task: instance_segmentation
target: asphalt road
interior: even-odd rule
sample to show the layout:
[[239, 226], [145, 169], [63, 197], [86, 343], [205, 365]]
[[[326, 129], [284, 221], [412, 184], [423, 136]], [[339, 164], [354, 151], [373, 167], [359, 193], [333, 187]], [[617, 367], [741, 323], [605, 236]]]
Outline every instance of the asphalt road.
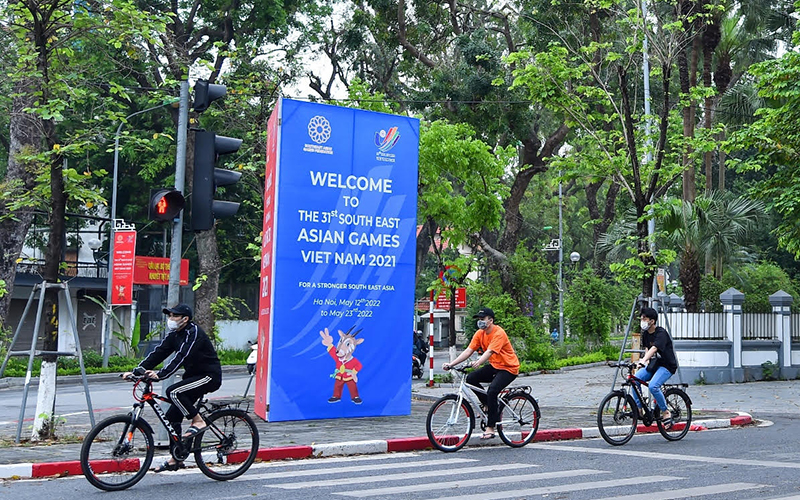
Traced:
[[275, 499], [329, 500], [333, 498], [452, 499], [467, 500], [541, 498], [568, 500], [627, 499], [634, 497], [659, 499], [696, 498], [708, 500], [770, 499], [800, 500], [800, 462], [796, 451], [800, 445], [800, 433], [796, 432], [799, 417], [783, 415], [761, 415], [766, 421], [760, 426], [689, 434], [683, 441], [669, 443], [658, 435], [637, 435], [625, 446], [613, 448], [600, 439], [552, 443], [537, 443], [518, 450], [506, 447], [468, 448], [449, 454], [434, 451], [286, 461], [254, 465], [244, 476], [227, 483], [218, 483], [203, 476], [195, 470], [159, 474], [149, 473], [139, 484], [124, 492], [105, 493], [95, 489], [81, 477], [28, 481], [10, 481], [0, 484], [0, 496], [20, 500], [38, 500], [42, 498], [71, 498], [138, 499], [145, 495], [167, 500], [191, 498], [196, 500]]

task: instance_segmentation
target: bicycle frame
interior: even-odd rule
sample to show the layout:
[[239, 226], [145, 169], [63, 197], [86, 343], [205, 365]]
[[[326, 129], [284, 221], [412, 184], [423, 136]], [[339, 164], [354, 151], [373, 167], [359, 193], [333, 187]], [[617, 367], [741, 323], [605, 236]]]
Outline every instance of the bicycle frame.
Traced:
[[[481, 403], [476, 394], [478, 392], [485, 395], [488, 394], [486, 390], [470, 384], [466, 382], [466, 374], [459, 369], [452, 369], [459, 373], [461, 379], [457, 393], [458, 398], [457, 403], [451, 412], [449, 422], [452, 423], [457, 419], [458, 413], [457, 409], [465, 398], [475, 412], [476, 410], [484, 421], [488, 421], [488, 416], [481, 407]], [[508, 410], [513, 418], [509, 419], [508, 422], [518, 421], [519, 417], [514, 410], [514, 409], [507, 405], [503, 399], [498, 394], [498, 404]], [[500, 394], [511, 392], [513, 388], [506, 387]], [[497, 422], [497, 425], [502, 425], [506, 420]], [[471, 391], [464, 391], [465, 387]], [[506, 414], [504, 410], [503, 414]]]
[[[146, 403], [152, 408], [158, 419], [168, 432], [170, 441], [175, 445], [171, 447], [171, 453], [176, 460], [183, 460], [195, 450], [186, 448], [182, 439], [168, 420], [165, 413], [157, 402], [159, 401], [169, 403], [169, 399], [156, 393], [152, 389], [152, 381], [138, 381], [134, 386], [134, 399], [136, 400], [130, 413], [131, 417], [131, 423], [134, 424], [141, 418]], [[137, 396], [136, 390], [140, 382], [146, 383], [141, 396]], [[206, 409], [202, 399], [198, 404], [198, 408]], [[208, 430], [218, 434], [216, 429], [208, 428]], [[205, 415], [201, 412], [201, 416], [205, 419]]]
[[[654, 398], [648, 389], [649, 396], [645, 396], [641, 389], [641, 385], [649, 388], [648, 381], [643, 380], [635, 376], [631, 369], [622, 384], [623, 389], [629, 395], [633, 390], [641, 403], [644, 413], [642, 417], [642, 423], [649, 426], [656, 421], [655, 410], [651, 408]], [[663, 392], [672, 387], [679, 387], [686, 384], [664, 384], [662, 388]]]

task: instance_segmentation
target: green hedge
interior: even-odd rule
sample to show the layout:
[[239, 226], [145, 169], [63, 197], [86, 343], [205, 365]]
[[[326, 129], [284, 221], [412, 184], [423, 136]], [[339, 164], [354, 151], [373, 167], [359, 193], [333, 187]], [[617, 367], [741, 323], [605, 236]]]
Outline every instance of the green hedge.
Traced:
[[[95, 351], [87, 350], [83, 352], [84, 367], [87, 374], [106, 373], [119, 373], [131, 370], [137, 366], [141, 360], [140, 358], [117, 356], [110, 356], [107, 369], [102, 367], [102, 356]], [[242, 365], [246, 363], [246, 359], [249, 354], [250, 350], [219, 350], [218, 355], [222, 365]], [[14, 357], [9, 359], [4, 375], [6, 377], [25, 377], [27, 370], [28, 357]], [[58, 360], [57, 375], [80, 375], [80, 367], [77, 357], [60, 357]], [[41, 358], [35, 358], [31, 376], [38, 376], [40, 372]], [[4, 358], [6, 353], [0, 353]]]

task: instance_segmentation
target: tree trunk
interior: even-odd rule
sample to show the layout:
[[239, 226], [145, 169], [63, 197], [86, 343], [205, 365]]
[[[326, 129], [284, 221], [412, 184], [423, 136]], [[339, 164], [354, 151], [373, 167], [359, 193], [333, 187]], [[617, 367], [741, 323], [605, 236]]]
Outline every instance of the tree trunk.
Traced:
[[212, 337], [215, 324], [215, 317], [211, 307], [216, 301], [218, 297], [218, 291], [220, 268], [220, 263], [215, 229], [195, 233], [199, 264], [198, 275], [204, 279], [201, 285], [195, 292], [195, 308], [193, 321], [201, 327], [208, 335]]
[[642, 220], [644, 213], [644, 205], [637, 209], [637, 225], [638, 247], [638, 252], [645, 268], [645, 274], [642, 280], [642, 293], [644, 297], [651, 297], [655, 270], [655, 261], [650, 249], [648, 229], [648, 220]]
[[424, 267], [425, 261], [430, 249], [431, 241], [430, 234], [435, 234], [437, 228], [433, 228], [433, 232], [430, 229], [431, 224], [435, 224], [435, 222], [428, 218], [423, 223], [416, 239], [416, 256], [415, 279], [415, 283], [418, 282], [421, 272]]
[[[51, 210], [49, 224], [50, 228], [43, 275], [43, 283], [58, 283], [60, 265], [63, 260], [65, 225], [66, 195], [64, 191], [63, 166], [61, 157], [52, 158], [50, 180]], [[39, 394], [31, 438], [32, 441], [53, 437], [53, 424], [56, 393], [56, 371], [57, 355], [45, 354], [42, 358], [42, 367], [39, 379]], [[43, 346], [44, 351], [58, 351], [59, 317], [59, 288], [48, 288], [45, 292]], [[48, 144], [55, 144], [53, 122], [43, 122]]]
[[687, 312], [696, 312], [699, 297], [700, 281], [701, 275], [696, 250], [688, 244], [684, 251], [679, 272], [679, 276], [684, 294], [684, 302]]
[[0, 298], [0, 329], [5, 329], [15, 280], [16, 262], [23, 247], [24, 241], [33, 219], [33, 214], [29, 211], [16, 211], [12, 217], [8, 202], [22, 198], [24, 193], [34, 190], [36, 173], [34, 164], [27, 164], [20, 160], [19, 156], [39, 152], [42, 142], [42, 136], [36, 115], [26, 112], [25, 108], [32, 108], [35, 101], [34, 82], [26, 80], [15, 83], [11, 114], [9, 118], [9, 146], [8, 169], [3, 185], [10, 190], [11, 195], [0, 201], [0, 280], [5, 281], [7, 293]]

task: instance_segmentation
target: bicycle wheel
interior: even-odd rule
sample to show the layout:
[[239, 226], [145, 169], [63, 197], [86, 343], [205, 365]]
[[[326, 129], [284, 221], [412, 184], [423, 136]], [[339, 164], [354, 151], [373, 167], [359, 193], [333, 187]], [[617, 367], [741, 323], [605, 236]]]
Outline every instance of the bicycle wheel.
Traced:
[[475, 425], [475, 419], [472, 407], [465, 399], [458, 405], [458, 396], [454, 394], [448, 394], [436, 401], [430, 408], [426, 421], [426, 432], [433, 446], [443, 452], [453, 452], [459, 450], [468, 442]]
[[154, 454], [153, 436], [148, 425], [139, 422], [133, 427], [130, 415], [118, 415], [104, 420], [97, 424], [84, 439], [80, 454], [80, 461], [83, 474], [93, 486], [106, 491], [119, 491], [134, 485], [143, 478], [151, 464]]
[[627, 443], [633, 436], [637, 427], [638, 414], [637, 407], [632, 397], [621, 391], [613, 391], [606, 396], [601, 403], [598, 409], [597, 420], [599, 431], [604, 440], [611, 445], [618, 446]]
[[497, 427], [498, 434], [504, 443], [512, 447], [522, 447], [532, 441], [538, 429], [540, 413], [536, 400], [530, 395], [526, 393], [516, 393], [503, 398], [506, 406], [501, 405], [501, 411], [500, 422]]
[[667, 402], [667, 407], [672, 416], [673, 424], [670, 428], [666, 429], [661, 420], [656, 421], [658, 428], [663, 437], [671, 441], [676, 441], [682, 439], [688, 432], [690, 428], [692, 419], [691, 405], [691, 401], [686, 393], [677, 388], [670, 388], [665, 391], [664, 395]]
[[257, 455], [259, 442], [258, 430], [255, 424], [245, 411], [236, 409], [222, 409], [212, 412], [207, 419], [208, 425], [207, 429], [194, 439], [192, 448], [197, 466], [204, 474], [213, 479], [222, 481], [236, 478], [245, 472], [253, 463]]

